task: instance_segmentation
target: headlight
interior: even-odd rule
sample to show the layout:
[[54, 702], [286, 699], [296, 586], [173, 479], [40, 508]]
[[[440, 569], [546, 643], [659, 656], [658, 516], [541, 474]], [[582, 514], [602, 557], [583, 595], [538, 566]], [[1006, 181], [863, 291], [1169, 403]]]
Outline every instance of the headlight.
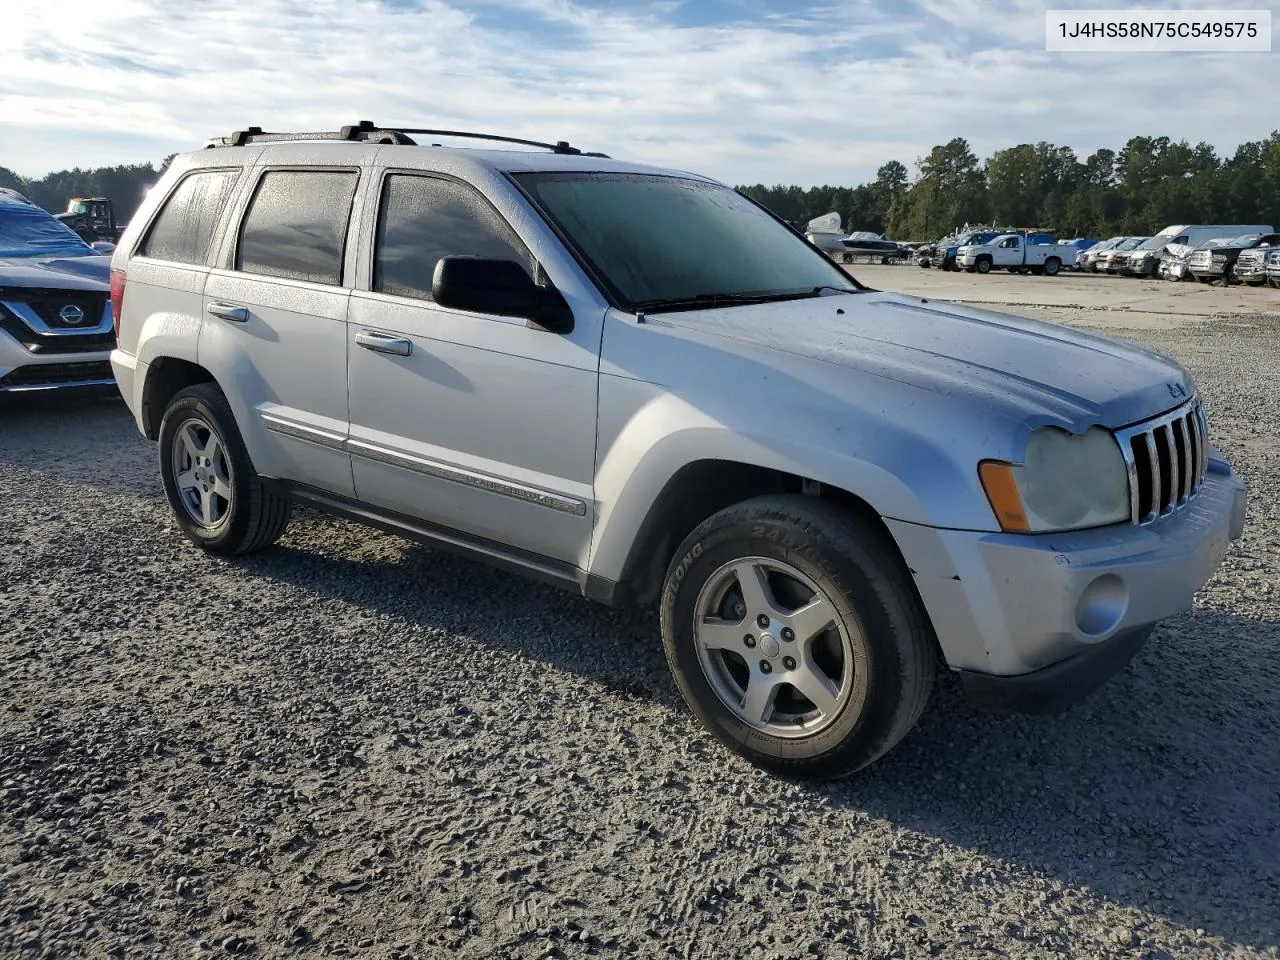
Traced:
[[1000, 461], [983, 461], [979, 466], [980, 480], [1002, 529], [1007, 532], [1040, 533], [1100, 526], [1128, 520], [1131, 510], [1127, 468], [1120, 448], [1110, 431], [1095, 426], [1079, 437], [1056, 428], [1039, 428], [1029, 438], [1023, 464], [1011, 464]]

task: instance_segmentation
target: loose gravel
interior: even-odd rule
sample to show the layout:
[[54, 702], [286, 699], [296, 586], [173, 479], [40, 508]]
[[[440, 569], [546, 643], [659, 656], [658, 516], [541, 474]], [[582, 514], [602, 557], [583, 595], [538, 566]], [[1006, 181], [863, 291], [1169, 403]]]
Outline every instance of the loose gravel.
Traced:
[[973, 711], [945, 678], [919, 727], [887, 758], [854, 779], [830, 785], [787, 783], [745, 766], [712, 742], [680, 703], [664, 664], [651, 611], [618, 611], [345, 523], [302, 513], [277, 549], [232, 563], [204, 556], [176, 533], [157, 478], [156, 455], [115, 399], [33, 400], [0, 404], [0, 957], [634, 957], [1277, 957], [1280, 929], [1280, 318], [1263, 316], [1134, 336], [1186, 362], [1206, 394], [1215, 438], [1250, 484], [1249, 528], [1191, 613], [1162, 624], [1139, 659], [1090, 700], [1060, 717], [994, 717]]

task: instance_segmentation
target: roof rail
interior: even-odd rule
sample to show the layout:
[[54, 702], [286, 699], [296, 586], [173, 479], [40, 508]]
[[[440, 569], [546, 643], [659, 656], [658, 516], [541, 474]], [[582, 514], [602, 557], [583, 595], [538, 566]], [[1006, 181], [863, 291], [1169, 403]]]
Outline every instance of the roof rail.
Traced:
[[337, 131], [311, 132], [266, 132], [259, 126], [233, 132], [229, 137], [212, 138], [206, 143], [206, 148], [241, 146], [256, 143], [310, 141], [348, 141], [403, 145], [418, 145], [410, 134], [474, 139], [539, 147], [560, 155], [580, 155], [607, 159], [607, 154], [592, 152], [586, 153], [564, 141], [552, 143], [475, 132], [422, 128], [384, 128], [366, 120], [354, 125], [343, 126]]

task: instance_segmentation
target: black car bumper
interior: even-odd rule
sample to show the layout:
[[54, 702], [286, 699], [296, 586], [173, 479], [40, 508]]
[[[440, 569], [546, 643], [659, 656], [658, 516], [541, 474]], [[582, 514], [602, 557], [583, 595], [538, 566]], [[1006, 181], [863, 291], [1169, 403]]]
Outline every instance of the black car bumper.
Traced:
[[1143, 646], [1153, 629], [1153, 624], [1120, 633], [1090, 650], [1033, 672], [1012, 676], [998, 676], [963, 670], [958, 671], [967, 698], [977, 706], [999, 712], [1054, 713], [1086, 697], [1126, 665]]

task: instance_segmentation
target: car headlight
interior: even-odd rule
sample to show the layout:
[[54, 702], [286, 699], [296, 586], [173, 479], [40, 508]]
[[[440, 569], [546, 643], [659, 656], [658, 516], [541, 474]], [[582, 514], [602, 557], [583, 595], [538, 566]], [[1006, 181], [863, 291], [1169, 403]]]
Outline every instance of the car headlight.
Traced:
[[1039, 533], [1095, 527], [1125, 521], [1131, 514], [1128, 470], [1118, 443], [1108, 430], [1095, 426], [1079, 437], [1054, 427], [1036, 429], [1028, 440], [1023, 464], [987, 460], [978, 465], [981, 482], [1001, 528], [1006, 532]]

